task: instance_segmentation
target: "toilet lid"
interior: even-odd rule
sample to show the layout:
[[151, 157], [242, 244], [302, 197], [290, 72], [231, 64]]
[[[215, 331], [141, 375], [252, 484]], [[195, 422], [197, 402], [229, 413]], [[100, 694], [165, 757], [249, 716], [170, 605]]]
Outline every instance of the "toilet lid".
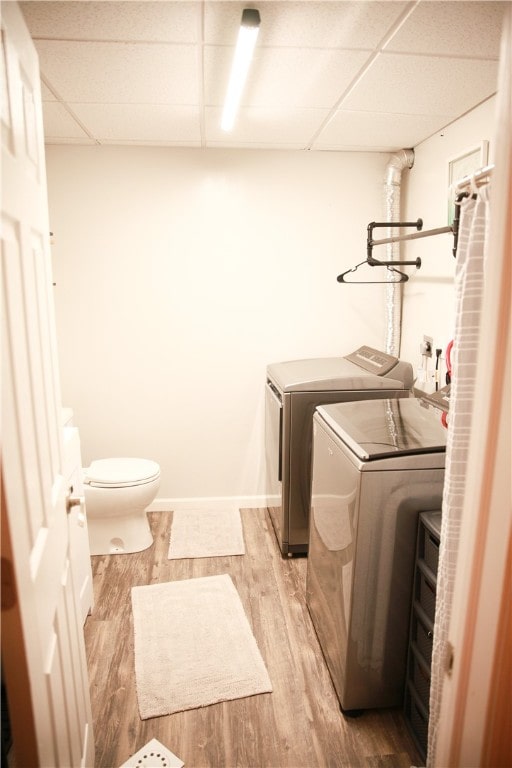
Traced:
[[101, 487], [124, 487], [149, 482], [159, 476], [161, 467], [155, 462], [150, 460], [134, 458], [110, 458], [93, 461], [85, 471], [84, 482]]

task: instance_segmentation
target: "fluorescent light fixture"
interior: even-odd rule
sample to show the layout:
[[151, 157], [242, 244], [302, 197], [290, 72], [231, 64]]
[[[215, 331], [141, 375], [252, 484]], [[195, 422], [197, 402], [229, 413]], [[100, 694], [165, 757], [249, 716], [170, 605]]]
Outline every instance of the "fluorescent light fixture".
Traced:
[[260, 17], [258, 10], [244, 8], [233, 63], [220, 127], [225, 131], [230, 131], [233, 126], [239, 103], [246, 79], [259, 31]]

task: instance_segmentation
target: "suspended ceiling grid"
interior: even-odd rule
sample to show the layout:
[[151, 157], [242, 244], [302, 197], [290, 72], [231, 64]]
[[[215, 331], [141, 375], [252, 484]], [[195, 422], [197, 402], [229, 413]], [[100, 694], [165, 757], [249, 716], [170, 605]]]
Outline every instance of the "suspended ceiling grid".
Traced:
[[[496, 93], [502, 16], [507, 2], [421, 1], [287, 2], [268, 0], [253, 2], [110, 2], [63, 2], [24, 2], [20, 4], [40, 58], [46, 143], [310, 150], [387, 151], [416, 145]], [[257, 7], [262, 19], [258, 44], [235, 127], [229, 134], [220, 130], [220, 117], [243, 7]]]

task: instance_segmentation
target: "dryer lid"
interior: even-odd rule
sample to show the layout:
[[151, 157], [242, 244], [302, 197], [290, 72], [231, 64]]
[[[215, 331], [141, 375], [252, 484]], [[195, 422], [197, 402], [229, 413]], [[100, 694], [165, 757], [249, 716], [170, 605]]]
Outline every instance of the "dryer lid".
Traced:
[[119, 487], [148, 482], [157, 477], [160, 472], [160, 466], [155, 462], [150, 460], [134, 458], [110, 458], [93, 461], [85, 471], [84, 482], [92, 485], [104, 487]]

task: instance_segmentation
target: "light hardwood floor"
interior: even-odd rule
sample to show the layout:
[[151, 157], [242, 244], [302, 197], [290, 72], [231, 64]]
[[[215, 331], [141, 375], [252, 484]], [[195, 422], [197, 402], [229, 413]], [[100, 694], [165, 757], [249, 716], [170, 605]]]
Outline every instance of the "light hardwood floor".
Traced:
[[[403, 768], [422, 764], [403, 722], [401, 710], [369, 710], [357, 719], [343, 717], [305, 604], [306, 557], [282, 558], [265, 509], [241, 510], [247, 554], [243, 556], [178, 560], [167, 560], [172, 513], [149, 513], [155, 541], [152, 547], [138, 554], [92, 557], [95, 607], [85, 624], [85, 631], [96, 744], [96, 768], [116, 768], [154, 737], [183, 760], [187, 768]], [[273, 692], [143, 721], [139, 717], [134, 676], [133, 637], [130, 589], [134, 586], [225, 573], [232, 575], [272, 681]]]

